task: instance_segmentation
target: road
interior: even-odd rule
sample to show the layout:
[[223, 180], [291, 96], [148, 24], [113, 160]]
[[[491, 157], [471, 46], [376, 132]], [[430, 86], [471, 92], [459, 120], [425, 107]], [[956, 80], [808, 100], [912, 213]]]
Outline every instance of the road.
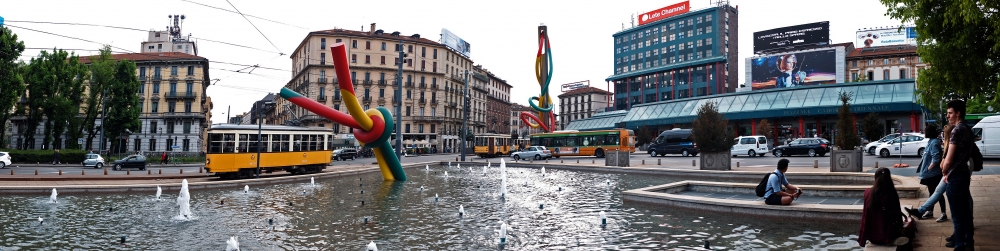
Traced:
[[[90, 175], [103, 174], [103, 169], [85, 168], [79, 165], [25, 165], [16, 163], [5, 169], [0, 169], [0, 175], [10, 175], [10, 169], [16, 174], [33, 175], [36, 170], [40, 174], [58, 174], [61, 169], [64, 175], [80, 175], [82, 170]], [[697, 161], [700, 157], [685, 157], [677, 155], [669, 155], [661, 157], [654, 157], [644, 154], [633, 154], [631, 158], [631, 166], [641, 166], [644, 160], [646, 165], [657, 165], [657, 160], [663, 167], [679, 167], [688, 168], [692, 167], [692, 160]], [[743, 155], [732, 158], [734, 169], [739, 161], [740, 167], [775, 167], [779, 159], [770, 155], [762, 157], [748, 157]], [[156, 175], [161, 169], [164, 174], [178, 174], [182, 169], [185, 174], [197, 173], [201, 165], [172, 165], [162, 166], [158, 164], [152, 164], [146, 168]], [[829, 155], [822, 157], [795, 156], [785, 157], [790, 160], [790, 167], [813, 167], [814, 161], [818, 161], [819, 168], [829, 168]], [[430, 155], [402, 157], [401, 163], [414, 163], [434, 161], [455, 161], [459, 154], [436, 154]], [[889, 166], [900, 162], [899, 156], [884, 158], [865, 154], [863, 162], [866, 167], [873, 167], [877, 161], [880, 167]], [[345, 166], [371, 165], [375, 163], [375, 158], [363, 158], [355, 160], [336, 161], [331, 164], [332, 167]], [[580, 163], [589, 163], [591, 159], [599, 163], [603, 160], [592, 157], [563, 157], [550, 159], [549, 162], [557, 162], [561, 160], [571, 164], [580, 159]], [[919, 157], [914, 156], [910, 157], [902, 157], [902, 163], [908, 164], [912, 167], [916, 167], [920, 161]], [[1000, 159], [987, 159], [984, 164], [988, 166], [1000, 166]], [[115, 171], [109, 168], [108, 175], [125, 175], [127, 170]], [[482, 161], [488, 160], [468, 154], [467, 160]], [[132, 175], [148, 173], [137, 169], [131, 169]], [[493, 162], [499, 162], [499, 158], [489, 158]], [[510, 157], [505, 160], [511, 161]]]

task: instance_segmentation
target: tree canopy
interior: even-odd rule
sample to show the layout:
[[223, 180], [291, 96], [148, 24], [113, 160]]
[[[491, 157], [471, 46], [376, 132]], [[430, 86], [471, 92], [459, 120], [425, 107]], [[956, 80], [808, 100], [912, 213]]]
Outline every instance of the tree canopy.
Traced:
[[982, 97], [994, 104], [998, 103], [997, 92], [1000, 88], [1000, 30], [1000, 1], [990, 0], [956, 0], [946, 1], [924, 0], [880, 0], [888, 9], [886, 15], [899, 20], [904, 24], [914, 23], [917, 34], [918, 53], [923, 61], [931, 66], [920, 72], [917, 86], [922, 101], [927, 107], [935, 110], [939, 109], [938, 101], [950, 99], [970, 99], [974, 97]]
[[[0, 27], [0, 125], [5, 125], [10, 118], [11, 114], [15, 107], [14, 106], [24, 93], [25, 86], [21, 72], [22, 67], [17, 60], [21, 55], [25, 48], [23, 41], [19, 41], [17, 35], [5, 27]], [[0, 147], [5, 147], [11, 143], [3, 141], [7, 140], [7, 130], [0, 130]]]

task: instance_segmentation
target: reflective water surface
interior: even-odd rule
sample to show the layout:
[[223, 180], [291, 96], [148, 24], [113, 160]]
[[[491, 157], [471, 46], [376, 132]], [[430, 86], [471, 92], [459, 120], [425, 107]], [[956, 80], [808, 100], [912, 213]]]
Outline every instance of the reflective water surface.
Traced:
[[[702, 249], [707, 241], [714, 250], [862, 250], [856, 243], [856, 224], [808, 222], [684, 211], [638, 203], [622, 203], [620, 191], [679, 181], [662, 176], [569, 171], [549, 169], [543, 177], [538, 169], [508, 168], [507, 198], [500, 198], [500, 170], [495, 165], [484, 173], [482, 167], [408, 169], [408, 182], [383, 183], [379, 173], [316, 180], [315, 187], [308, 183], [250, 187], [246, 194], [241, 187], [228, 190], [192, 190], [190, 203], [193, 215], [187, 220], [174, 219], [178, 212], [176, 191], [166, 192], [157, 201], [154, 194], [104, 194], [59, 196], [58, 203], [50, 203], [47, 196], [0, 196], [0, 250], [224, 250], [229, 236], [238, 236], [242, 250], [363, 250], [370, 240], [376, 242], [380, 250], [529, 250], [552, 249], [592, 250], [627, 249]], [[509, 225], [506, 245], [498, 243], [501, 220]], [[599, 211], [607, 212], [607, 225], [601, 225]], [[126, 236], [126, 245], [120, 245], [121, 236]], [[459, 204], [466, 212], [459, 217]]]

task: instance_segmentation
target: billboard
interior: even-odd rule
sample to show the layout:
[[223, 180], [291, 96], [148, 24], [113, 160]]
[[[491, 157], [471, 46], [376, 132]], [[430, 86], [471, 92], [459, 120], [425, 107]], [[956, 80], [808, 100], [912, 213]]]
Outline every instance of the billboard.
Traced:
[[571, 83], [563, 84], [561, 86], [561, 91], [565, 92], [571, 90], [588, 87], [590, 86], [590, 84], [589, 80], [583, 80], [585, 81], [580, 81]]
[[916, 45], [916, 33], [913, 27], [905, 27], [901, 29], [897, 28], [878, 29], [863, 31], [858, 31], [856, 34], [856, 46], [861, 47], [871, 47], [897, 45], [907, 44], [912, 45]]
[[803, 45], [821, 45], [829, 43], [829, 21], [820, 22], [786, 27], [757, 32], [754, 32], [754, 53], [775, 49]]
[[793, 87], [800, 86], [838, 83], [838, 72], [843, 71], [842, 67], [838, 67], [837, 49], [827, 49], [779, 54], [747, 59], [750, 70], [749, 78], [751, 83], [752, 90]]
[[470, 44], [451, 32], [446, 29], [442, 29], [441, 39], [441, 43], [450, 48], [467, 57], [471, 58], [470, 53]]
[[678, 3], [642, 14], [639, 17], [639, 26], [644, 25], [650, 23], [669, 17], [677, 15], [688, 12], [690, 8], [688, 0], [683, 2]]

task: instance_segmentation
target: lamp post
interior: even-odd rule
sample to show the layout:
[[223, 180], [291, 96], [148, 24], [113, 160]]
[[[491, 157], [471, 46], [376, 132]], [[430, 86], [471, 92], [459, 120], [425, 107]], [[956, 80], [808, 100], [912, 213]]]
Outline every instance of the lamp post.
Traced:
[[274, 104], [274, 102], [269, 101], [265, 102], [261, 101], [258, 101], [257, 113], [258, 115], [258, 131], [257, 144], [256, 151], [257, 149], [256, 162], [256, 173], [255, 171], [256, 178], [259, 178], [260, 172], [260, 161], [261, 143], [262, 143], [261, 139], [262, 133], [263, 116], [265, 108], [266, 107]]
[[398, 54], [399, 59], [397, 77], [396, 75], [397, 84], [394, 96], [395, 96], [397, 100], [396, 104], [395, 119], [395, 134], [396, 138], [395, 147], [395, 153], [398, 158], [402, 158], [402, 125], [403, 123], [401, 119], [402, 107], [402, 92], [403, 84], [402, 80], [403, 66], [405, 62], [405, 57], [403, 40], [399, 40], [398, 49], [399, 53]]
[[465, 76], [464, 81], [464, 87], [463, 115], [463, 119], [462, 130], [460, 131], [461, 149], [460, 148], [461, 153], [460, 155], [463, 162], [466, 160], [466, 144], [467, 139], [468, 129], [469, 103], [470, 101], [468, 80], [469, 70], [464, 71]]

